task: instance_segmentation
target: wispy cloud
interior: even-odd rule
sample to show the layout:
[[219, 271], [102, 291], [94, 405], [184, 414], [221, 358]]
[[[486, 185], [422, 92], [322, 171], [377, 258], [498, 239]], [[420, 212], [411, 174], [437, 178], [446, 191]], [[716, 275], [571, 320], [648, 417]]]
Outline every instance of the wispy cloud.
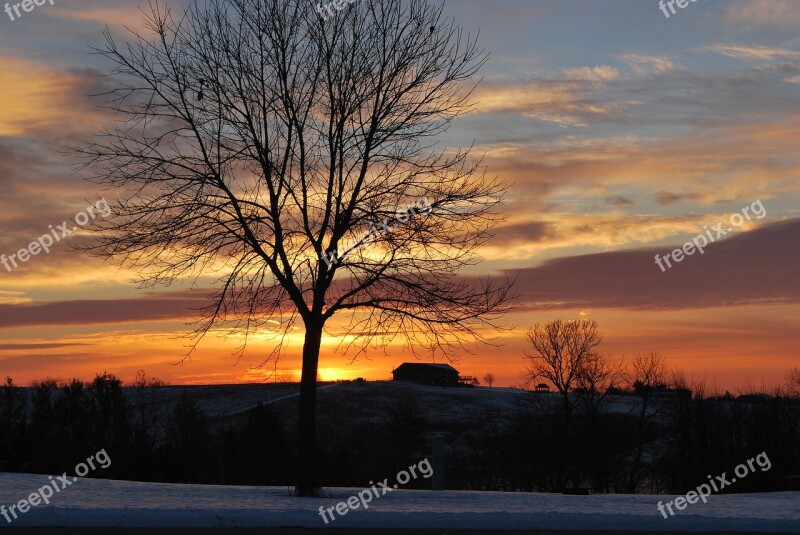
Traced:
[[677, 62], [665, 55], [649, 55], [634, 53], [627, 53], [618, 56], [618, 59], [625, 64], [635, 73], [641, 75], [660, 74], [672, 71], [678, 68]]
[[75, 21], [91, 22], [103, 25], [125, 27], [141, 31], [145, 29], [143, 13], [149, 14], [149, 8], [144, 4], [144, 11], [139, 5], [130, 3], [125, 0], [105, 0], [113, 5], [96, 6], [74, 5], [65, 4], [59, 5], [51, 12], [54, 16]]
[[727, 3], [725, 17], [727, 22], [732, 25], [742, 27], [749, 30], [765, 28], [790, 30], [795, 31], [800, 24], [800, 3], [795, 0], [739, 0]]
[[92, 92], [91, 87], [99, 78], [99, 73], [91, 70], [78, 71], [52, 68], [35, 62], [2, 55], [0, 59], [0, 70], [3, 74], [3, 89], [0, 93], [0, 108], [3, 112], [0, 116], [0, 137], [16, 137], [35, 134], [50, 133], [54, 130], [64, 132], [82, 132], [102, 124], [101, 113], [91, 105], [88, 95]]
[[800, 58], [800, 51], [783, 48], [779, 48], [756, 45], [717, 44], [700, 48], [697, 50], [717, 53], [725, 56], [740, 59], [755, 59], [759, 60], [792, 59]]
[[33, 300], [24, 293], [26, 292], [14, 291], [4, 291], [0, 290], [0, 305], [13, 305], [27, 303], [29, 303]]
[[662, 206], [668, 206], [684, 200], [701, 200], [702, 196], [696, 192], [684, 193], [677, 193], [666, 191], [658, 191], [656, 194], [658, 204]]
[[0, 329], [22, 327], [56, 325], [93, 325], [169, 321], [184, 321], [196, 319], [200, 308], [208, 303], [209, 291], [191, 290], [184, 292], [174, 292], [148, 296], [136, 299], [79, 300], [17, 304], [0, 304]]
[[628, 198], [618, 195], [609, 197], [605, 198], [605, 203], [610, 206], [619, 207], [630, 207], [635, 205], [634, 201]]
[[613, 67], [602, 65], [603, 66], [571, 68], [561, 70], [560, 74], [566, 78], [573, 81], [600, 82], [608, 81], [618, 79], [620, 74], [619, 70]]
[[[620, 101], [610, 102], [590, 93], [586, 86], [589, 82], [554, 82], [544, 80], [522, 83], [488, 83], [481, 85], [475, 95], [478, 113], [520, 113], [528, 118], [554, 123], [565, 126], [584, 126], [593, 122], [612, 119], [624, 112], [631, 102]], [[584, 76], [594, 71], [585, 71]], [[600, 75], [595, 73], [598, 81]], [[603, 75], [612, 76], [610, 72]]]

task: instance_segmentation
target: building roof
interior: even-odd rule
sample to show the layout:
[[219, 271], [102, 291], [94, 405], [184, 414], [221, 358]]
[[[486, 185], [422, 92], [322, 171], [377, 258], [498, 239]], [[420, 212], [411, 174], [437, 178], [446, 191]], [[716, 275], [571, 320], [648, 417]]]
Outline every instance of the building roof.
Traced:
[[423, 363], [404, 363], [399, 366], [393, 370], [393, 373], [401, 368], [424, 369], [428, 369], [433, 368], [444, 371], [459, 373], [458, 370], [447, 364]]

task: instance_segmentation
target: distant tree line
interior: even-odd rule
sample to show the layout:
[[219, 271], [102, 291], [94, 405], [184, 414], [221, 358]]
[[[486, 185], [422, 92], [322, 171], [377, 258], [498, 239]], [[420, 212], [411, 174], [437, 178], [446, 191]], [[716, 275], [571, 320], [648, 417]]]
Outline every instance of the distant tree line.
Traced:
[[[527, 394], [520, 397], [515, 408], [504, 414], [483, 414], [477, 431], [463, 433], [452, 453], [459, 461], [449, 463], [459, 469], [451, 484], [455, 488], [537, 491], [589, 491], [599, 493], [684, 493], [707, 480], [709, 474], [731, 473], [734, 467], [765, 451], [771, 461], [771, 470], [754, 473], [730, 487], [725, 492], [742, 492], [787, 490], [787, 476], [800, 474], [800, 367], [789, 371], [785, 384], [770, 394], [756, 393], [735, 397], [730, 394], [707, 396], [703, 384], [689, 386], [683, 373], [669, 370], [664, 358], [656, 351], [640, 353], [625, 366], [597, 350], [602, 338], [597, 323], [590, 320], [570, 321], [556, 320], [528, 330], [530, 349], [525, 358], [529, 364], [525, 379]], [[556, 388], [553, 394], [529, 390], [541, 380]]]
[[[597, 411], [595, 393], [581, 391], [570, 393], [575, 406], [566, 432], [563, 408], [554, 395], [530, 392], [507, 414], [498, 414], [488, 410], [476, 418], [476, 428], [454, 434], [449, 459], [448, 488], [484, 490], [557, 492], [582, 489], [595, 493], [684, 493], [706, 480], [709, 474], [732, 473], [735, 466], [764, 451], [773, 465], [769, 471], [757, 471], [726, 489], [731, 493], [788, 490], [787, 476], [800, 474], [800, 400], [796, 397], [758, 395], [705, 397], [700, 389], [691, 394], [665, 386], [648, 391], [644, 388], [615, 389]], [[612, 409], [609, 404], [622, 405]]]
[[[683, 493], [707, 480], [707, 475], [731, 474], [734, 467], [765, 451], [773, 465], [767, 472], [759, 470], [725, 489], [728, 493], [787, 490], [787, 476], [800, 473], [800, 385], [792, 382], [798, 371], [789, 374], [786, 387], [767, 394], [707, 395], [702, 384], [689, 387], [680, 373], [669, 373], [660, 354], [648, 353], [637, 356], [625, 370], [611, 365], [605, 357], [589, 360], [591, 368], [576, 370], [566, 394], [528, 391], [501, 398], [515, 401], [511, 407], [487, 399], [482, 411], [461, 411], [459, 417], [435, 416], [417, 391], [384, 396], [377, 385], [365, 396], [357, 385], [336, 395], [346, 396], [320, 420], [320, 441], [325, 469], [321, 479], [329, 486], [367, 486], [369, 481], [388, 476], [431, 454], [431, 434], [444, 433], [447, 444], [446, 486], [451, 489], [558, 492], [583, 489], [596, 493]], [[113, 461], [109, 469], [90, 474], [97, 477], [166, 482], [265, 485], [292, 485], [296, 457], [296, 412], [264, 404], [233, 418], [211, 418], [186, 394], [176, 402], [164, 403], [164, 384], [141, 375], [126, 389], [117, 377], [103, 373], [90, 382], [43, 380], [24, 390], [8, 379], [0, 389], [0, 471], [60, 474], [93, 452], [105, 447]], [[413, 481], [408, 487], [422, 487], [430, 481]]]
[[292, 466], [285, 435], [277, 416], [266, 407], [260, 406], [248, 412], [238, 425], [214, 423], [186, 394], [168, 409], [161, 396], [162, 382], [146, 378], [141, 372], [132, 387], [124, 388], [121, 380], [114, 375], [103, 373], [87, 384], [77, 379], [60, 383], [50, 379], [36, 382], [28, 389], [19, 388], [8, 377], [0, 390], [0, 471], [55, 474], [70, 470], [87, 455], [104, 448], [113, 461], [109, 468], [91, 473], [93, 477], [181, 483], [278, 484], [286, 483]]
[[[168, 402], [163, 382], [147, 378], [141, 371], [132, 385], [125, 387], [120, 379], [110, 373], [99, 374], [88, 384], [77, 379], [61, 383], [51, 379], [34, 382], [30, 388], [21, 388], [8, 377], [0, 390], [0, 472], [61, 474], [93, 452], [105, 448], [112, 461], [110, 468], [89, 473], [91, 477], [177, 483], [257, 485], [292, 485], [298, 456], [295, 442], [297, 421], [294, 410], [279, 412], [268, 405], [260, 405], [236, 417], [214, 418], [203, 412], [193, 398], [184, 393], [177, 402]], [[426, 421], [424, 414], [413, 398], [403, 398], [397, 403], [387, 404], [379, 421], [325, 421], [321, 426], [325, 470], [322, 476], [328, 485], [354, 486], [363, 485], [381, 475], [389, 476], [427, 456], [425, 443]], [[429, 480], [413, 480], [406, 488], [424, 485]]]

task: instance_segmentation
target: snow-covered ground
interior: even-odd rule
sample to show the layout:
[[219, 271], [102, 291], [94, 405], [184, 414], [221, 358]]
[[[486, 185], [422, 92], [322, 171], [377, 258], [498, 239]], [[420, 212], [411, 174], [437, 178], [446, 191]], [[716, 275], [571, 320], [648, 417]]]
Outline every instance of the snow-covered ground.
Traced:
[[[567, 496], [551, 494], [397, 490], [372, 501], [368, 510], [359, 508], [329, 523], [327, 527], [386, 528], [541, 529], [659, 531], [735, 531], [800, 533], [800, 492], [711, 496], [707, 504], [691, 505], [677, 516], [664, 519], [656, 507], [658, 500], [671, 501], [672, 496], [619, 495]], [[327, 489], [325, 498], [301, 499], [290, 497], [287, 488], [159, 484], [89, 479], [82, 479], [56, 494], [49, 505], [39, 505], [13, 522], [14, 526], [139, 527], [326, 527], [319, 513], [319, 506], [332, 507], [362, 489]], [[0, 504], [7, 506], [26, 498], [38, 488], [49, 483], [48, 476], [0, 473]], [[0, 526], [8, 525], [0, 515]]]

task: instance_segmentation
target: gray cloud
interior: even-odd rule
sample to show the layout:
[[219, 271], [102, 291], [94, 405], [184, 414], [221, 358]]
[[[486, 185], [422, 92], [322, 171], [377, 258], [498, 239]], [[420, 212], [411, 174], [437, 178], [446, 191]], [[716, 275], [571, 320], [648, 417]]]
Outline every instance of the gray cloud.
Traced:
[[708, 246], [703, 255], [696, 253], [663, 273], [654, 262], [655, 254], [665, 254], [680, 245], [658, 249], [640, 249], [561, 258], [545, 262], [542, 266], [520, 270], [517, 289], [525, 308], [533, 310], [576, 308], [618, 308], [634, 310], [685, 309], [768, 303], [800, 304], [800, 278], [797, 274], [797, 267], [800, 263], [800, 218], [789, 221], [771, 224], [746, 233], [741, 233]]
[[524, 243], [531, 243], [543, 241], [556, 236], [556, 232], [551, 223], [534, 221], [509, 225], [498, 228], [493, 232], [494, 236], [492, 242], [493, 245], [510, 245]]
[[616, 207], [630, 207], [635, 205], [634, 201], [623, 196], [618, 195], [605, 198], [605, 204]]

